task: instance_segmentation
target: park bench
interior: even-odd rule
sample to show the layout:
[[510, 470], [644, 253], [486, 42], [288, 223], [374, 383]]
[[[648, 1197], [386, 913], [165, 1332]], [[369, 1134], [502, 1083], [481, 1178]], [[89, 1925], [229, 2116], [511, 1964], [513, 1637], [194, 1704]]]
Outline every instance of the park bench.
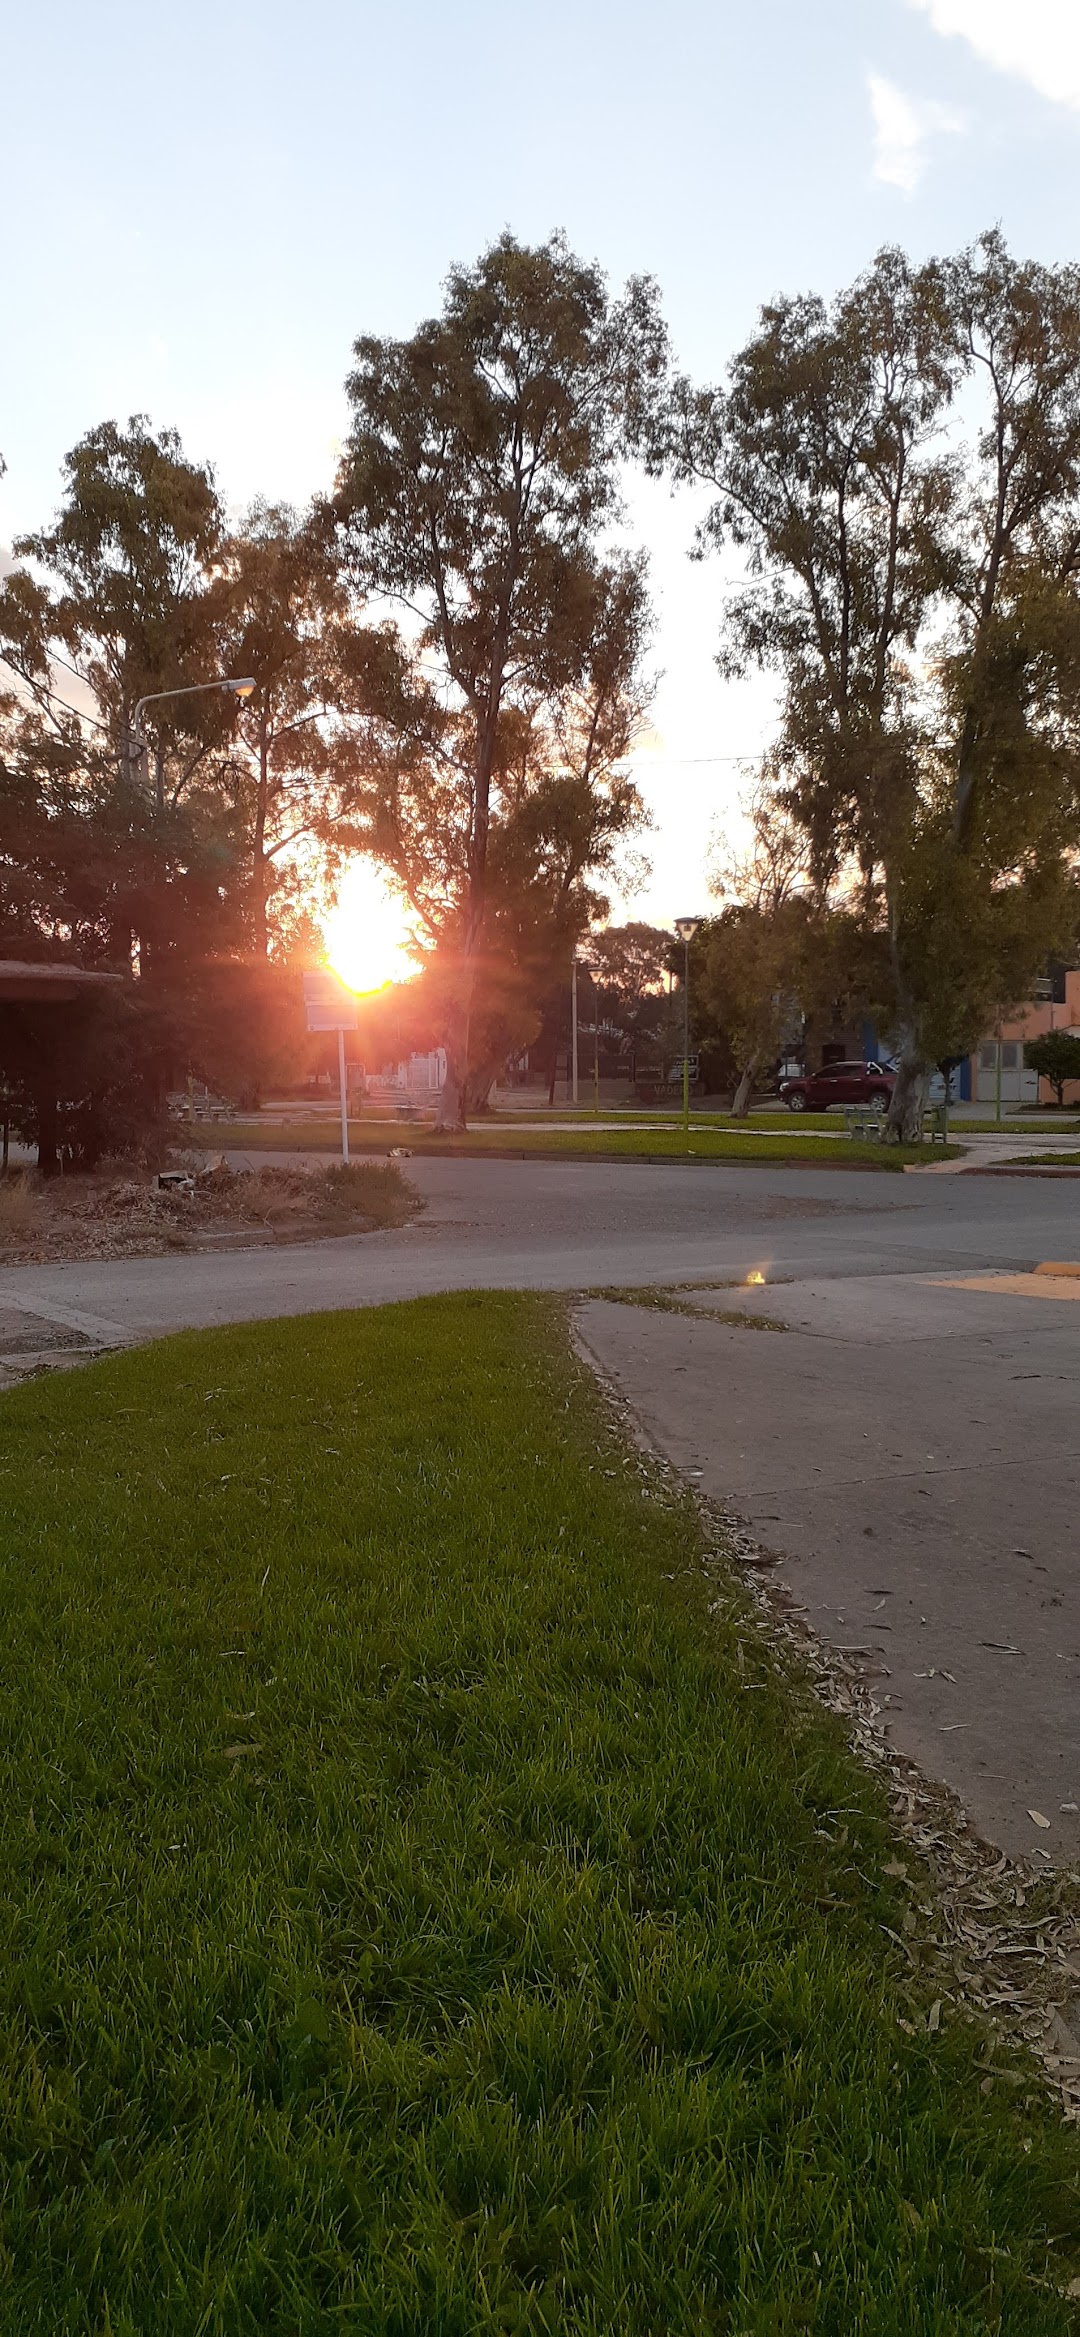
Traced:
[[948, 1139], [947, 1110], [945, 1104], [938, 1104], [931, 1107], [924, 1113], [921, 1125], [921, 1140], [932, 1145], [939, 1143], [944, 1145]]
[[172, 1118], [187, 1122], [201, 1121], [216, 1122], [233, 1117], [233, 1107], [227, 1100], [211, 1093], [207, 1087], [192, 1083], [186, 1090], [169, 1093], [167, 1100], [169, 1113]]
[[845, 1122], [848, 1136], [857, 1141], [880, 1142], [884, 1138], [887, 1114], [881, 1109], [858, 1106], [845, 1109]]

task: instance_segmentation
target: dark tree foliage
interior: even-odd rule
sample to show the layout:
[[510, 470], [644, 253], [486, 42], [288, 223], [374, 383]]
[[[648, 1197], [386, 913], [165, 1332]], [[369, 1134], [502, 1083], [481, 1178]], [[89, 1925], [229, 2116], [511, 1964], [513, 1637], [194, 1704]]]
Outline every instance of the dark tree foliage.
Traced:
[[[472, 268], [452, 271], [442, 312], [405, 341], [361, 338], [348, 387], [355, 417], [334, 503], [344, 560], [356, 591], [395, 606], [418, 672], [389, 718], [392, 747], [370, 810], [373, 843], [415, 902], [419, 859], [444, 962], [449, 1073], [443, 1118], [458, 1124], [467, 1104], [478, 975], [495, 948], [491, 926], [500, 920], [497, 829], [521, 823], [523, 781], [542, 782], [563, 763], [592, 792], [609, 790], [641, 704], [636, 665], [644, 624], [641, 567], [605, 558], [602, 539], [619, 513], [619, 466], [639, 410], [660, 374], [664, 345], [653, 288], [640, 280], [613, 302], [599, 270], [576, 259], [560, 236], [531, 249], [505, 234]], [[573, 733], [573, 753], [559, 752], [562, 733]]]
[[1080, 1082], [1080, 1035], [1070, 1031], [1058, 1030], [1025, 1042], [1024, 1055], [1027, 1067], [1034, 1070], [1053, 1087], [1058, 1107], [1064, 1107], [1064, 1085], [1071, 1081]]
[[889, 950], [888, 1014], [901, 1065], [890, 1115], [895, 1134], [914, 1134], [934, 1061], [971, 1045], [994, 1013], [1024, 993], [1038, 965], [1075, 918], [1069, 855], [1077, 840], [1080, 694], [1080, 270], [1017, 263], [996, 233], [954, 258], [916, 268], [893, 249], [832, 303], [800, 296], [770, 304], [721, 391], [677, 385], [669, 427], [653, 441], [653, 455], [716, 489], [699, 548], [731, 543], [745, 555], [749, 580], [730, 608], [722, 659], [731, 671], [760, 663], [779, 674], [784, 696], [778, 763], [822, 888], [843, 875]]

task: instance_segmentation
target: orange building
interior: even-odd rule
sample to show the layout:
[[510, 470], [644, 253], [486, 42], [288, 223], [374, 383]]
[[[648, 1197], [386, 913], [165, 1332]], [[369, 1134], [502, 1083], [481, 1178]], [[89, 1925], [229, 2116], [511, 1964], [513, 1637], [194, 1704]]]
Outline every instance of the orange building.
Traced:
[[[969, 1080], [971, 1097], [978, 1102], [995, 1102], [998, 1090], [998, 1052], [1003, 1106], [1055, 1102], [1054, 1090], [1024, 1063], [1024, 1042], [1058, 1029], [1080, 1037], [1080, 967], [1054, 966], [1037, 986], [1033, 998], [1004, 1017], [998, 1030], [982, 1042], [970, 1062]], [[1080, 1081], [1067, 1082], [1064, 1093], [1066, 1105], [1080, 1108]]]

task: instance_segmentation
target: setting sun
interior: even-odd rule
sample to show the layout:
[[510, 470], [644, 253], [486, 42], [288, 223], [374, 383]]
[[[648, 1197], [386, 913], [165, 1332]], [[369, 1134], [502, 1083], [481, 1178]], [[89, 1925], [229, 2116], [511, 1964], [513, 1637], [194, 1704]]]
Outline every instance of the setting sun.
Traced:
[[337, 904], [324, 923], [329, 963], [349, 988], [358, 992], [372, 992], [392, 982], [409, 980], [418, 970], [407, 948], [410, 930], [406, 912], [371, 861], [356, 858], [347, 868], [340, 884]]

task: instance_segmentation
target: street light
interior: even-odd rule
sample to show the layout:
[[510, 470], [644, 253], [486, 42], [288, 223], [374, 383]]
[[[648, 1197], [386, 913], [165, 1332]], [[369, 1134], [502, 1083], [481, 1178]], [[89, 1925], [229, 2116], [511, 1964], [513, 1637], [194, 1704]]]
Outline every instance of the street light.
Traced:
[[684, 1138], [688, 1146], [689, 1131], [689, 945], [701, 922], [700, 916], [685, 916], [675, 919], [675, 931], [684, 944], [684, 1039], [683, 1062], [683, 1118]]
[[598, 990], [596, 976], [597, 969], [590, 959], [579, 955], [576, 949], [572, 959], [571, 1006], [572, 1026], [571, 1085], [572, 1102], [576, 1106], [579, 1101], [579, 1042], [578, 971], [590, 974], [593, 983], [594, 1001], [594, 1059], [593, 1068], [594, 1110], [599, 1109], [598, 1060]]
[[250, 698], [256, 687], [256, 680], [249, 677], [210, 681], [144, 695], [135, 705], [132, 721], [132, 737], [136, 758], [140, 758], [147, 752], [147, 741], [143, 724], [144, 709], [150, 704], [205, 692], [231, 692], [239, 700]]

